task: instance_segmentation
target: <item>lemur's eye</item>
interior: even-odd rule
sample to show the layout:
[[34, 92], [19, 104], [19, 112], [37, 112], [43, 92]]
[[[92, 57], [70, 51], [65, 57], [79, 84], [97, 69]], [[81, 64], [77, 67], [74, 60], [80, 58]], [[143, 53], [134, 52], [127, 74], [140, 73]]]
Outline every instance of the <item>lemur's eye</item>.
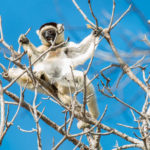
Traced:
[[48, 30], [49, 35], [50, 34], [54, 34], [56, 32], [53, 30]]

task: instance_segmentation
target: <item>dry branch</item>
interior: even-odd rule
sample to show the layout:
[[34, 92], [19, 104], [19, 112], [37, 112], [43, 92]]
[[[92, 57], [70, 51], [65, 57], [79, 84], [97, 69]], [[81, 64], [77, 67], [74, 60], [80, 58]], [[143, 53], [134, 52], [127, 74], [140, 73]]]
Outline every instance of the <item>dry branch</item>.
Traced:
[[[65, 136], [66, 135], [67, 135], [66, 133], [63, 129], [54, 122], [52, 121], [47, 117], [43, 114], [41, 112], [37, 111], [37, 115], [40, 116], [41, 116], [41, 120], [43, 120], [46, 124], [50, 126], [54, 129], [61, 134]], [[6, 90], [5, 93], [6, 94], [16, 102], [19, 103], [19, 98], [14, 94]], [[21, 106], [30, 112], [31, 112], [31, 109], [33, 112], [33, 107], [29, 104], [24, 101], [23, 101], [21, 105]], [[75, 145], [76, 145], [80, 142], [78, 140], [72, 137], [68, 137], [68, 135], [67, 138], [67, 139], [73, 143]], [[82, 146], [86, 149], [84, 150], [89, 150], [89, 148], [85, 145], [82, 143], [78, 145], [78, 147], [82, 147]]]
[[0, 124], [0, 146], [3, 138], [3, 136], [5, 125], [5, 103], [3, 95], [3, 92], [2, 83], [0, 79], [0, 111], [1, 115]]

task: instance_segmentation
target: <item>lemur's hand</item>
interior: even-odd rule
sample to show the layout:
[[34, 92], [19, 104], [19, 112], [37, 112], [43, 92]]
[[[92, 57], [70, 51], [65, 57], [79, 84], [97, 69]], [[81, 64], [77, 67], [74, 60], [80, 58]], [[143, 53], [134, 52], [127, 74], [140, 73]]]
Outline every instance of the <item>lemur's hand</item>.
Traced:
[[21, 34], [18, 41], [21, 45], [25, 44], [29, 44], [29, 39], [23, 34]]
[[101, 34], [102, 30], [98, 28], [91, 26], [93, 25], [87, 24], [87, 28], [94, 30], [92, 32], [95, 37], [99, 37]]
[[95, 37], [99, 37], [100, 36], [102, 31], [99, 29], [95, 29], [93, 30], [93, 34]]

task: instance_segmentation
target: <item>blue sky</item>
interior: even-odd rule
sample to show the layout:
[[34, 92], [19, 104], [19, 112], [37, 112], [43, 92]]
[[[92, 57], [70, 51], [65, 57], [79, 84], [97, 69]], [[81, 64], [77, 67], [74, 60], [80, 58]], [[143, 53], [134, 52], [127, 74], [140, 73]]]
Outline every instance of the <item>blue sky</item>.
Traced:
[[[0, 0], [0, 14], [2, 17], [2, 22], [4, 37], [5, 40], [16, 49], [18, 48], [18, 43], [17, 43], [19, 35], [26, 32], [31, 26], [31, 30], [27, 37], [37, 46], [41, 44], [35, 31], [44, 23], [53, 21], [64, 24], [66, 30], [65, 37], [70, 37], [71, 41], [79, 42], [91, 32], [86, 26], [87, 22], [83, 18], [74, 5], [71, 0], [6, 0]], [[36, 137], [36, 133], [23, 133], [17, 129], [18, 124], [22, 129], [30, 130], [35, 127], [35, 124], [32, 116], [25, 110], [21, 109], [19, 114], [16, 119], [13, 126], [9, 130], [4, 139], [3, 143], [0, 148], [0, 150], [37, 150]], [[113, 40], [118, 50], [128, 52], [133, 52], [127, 47], [127, 43], [123, 40], [122, 35], [126, 35], [127, 39], [129, 40], [138, 38], [137, 46], [141, 46], [139, 38], [142, 35], [150, 33], [148, 28], [141, 20], [138, 14], [133, 10], [131, 10], [112, 32]], [[114, 101], [103, 96], [99, 93], [96, 85], [102, 78], [100, 75], [100, 78], [94, 81], [100, 111], [102, 112], [108, 103], [108, 110], [103, 122], [104, 123], [121, 131], [133, 136], [133, 131], [116, 125], [116, 123], [122, 123], [130, 125], [136, 125], [134, 122], [129, 110]], [[138, 86], [131, 82], [122, 89], [114, 89], [114, 91], [119, 97], [140, 110], [144, 100], [145, 94]], [[112, 9], [112, 0], [96, 0], [92, 2], [93, 9], [99, 21], [99, 23], [102, 27], [106, 27], [109, 23], [109, 19]], [[37, 102], [43, 102], [39, 109], [41, 110], [45, 106], [45, 115], [60, 125], [64, 122], [64, 114], [62, 114], [63, 109], [57, 105], [50, 101], [42, 100], [41, 98], [46, 96], [39, 94]], [[44, 123], [45, 122], [39, 121], [42, 128], [42, 140], [43, 150], [50, 150], [52, 146], [52, 138], [55, 137], [55, 144], [61, 140], [62, 136]], [[119, 137], [112, 135], [103, 137], [101, 142], [104, 150], [111, 150], [115, 144], [118, 139], [120, 146], [126, 142]], [[89, 75], [90, 78], [104, 67], [111, 63], [96, 56], [92, 65]], [[137, 7], [144, 15], [146, 19], [150, 19], [150, 0], [134, 0], [134, 2]], [[126, 0], [116, 0], [116, 10], [114, 19], [116, 19], [127, 9], [129, 5]], [[92, 21], [94, 21], [89, 10], [87, 0], [77, 0], [78, 3], [83, 10]], [[97, 53], [101, 53], [101, 50], [111, 53], [110, 47], [107, 45], [105, 39], [98, 48]], [[31, 104], [35, 93], [30, 91], [26, 91], [25, 96], [25, 100]], [[60, 147], [60, 150], [69, 150], [73, 149], [74, 145], [67, 141]], [[7, 68], [8, 62], [3, 59], [3, 51], [8, 52], [1, 44], [0, 63], [4, 64]], [[19, 86], [16, 84], [9, 89], [18, 95], [19, 95]], [[107, 73], [114, 79], [118, 76], [118, 69]], [[10, 118], [12, 117], [17, 107], [13, 106], [10, 109]], [[76, 126], [76, 121], [73, 126], [72, 132], [78, 132]], [[3, 80], [3, 86], [7, 84], [7, 82]], [[78, 69], [86, 68], [87, 64]], [[126, 81], [126, 77], [123, 77], [122, 82]], [[10, 99], [6, 96], [4, 96], [6, 100]], [[111, 85], [113, 86], [114, 82], [112, 80]], [[137, 91], [141, 93], [138, 96]], [[86, 138], [84, 139], [86, 144], [87, 144]]]

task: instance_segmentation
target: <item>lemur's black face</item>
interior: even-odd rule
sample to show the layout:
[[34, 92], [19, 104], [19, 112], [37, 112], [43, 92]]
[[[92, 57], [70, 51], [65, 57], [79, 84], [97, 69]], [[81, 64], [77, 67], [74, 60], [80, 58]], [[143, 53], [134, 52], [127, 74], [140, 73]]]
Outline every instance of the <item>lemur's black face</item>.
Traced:
[[47, 42], [51, 43], [53, 40], [54, 42], [54, 40], [56, 36], [56, 31], [53, 29], [47, 29], [49, 30], [45, 30], [42, 34], [42, 35], [46, 40]]

